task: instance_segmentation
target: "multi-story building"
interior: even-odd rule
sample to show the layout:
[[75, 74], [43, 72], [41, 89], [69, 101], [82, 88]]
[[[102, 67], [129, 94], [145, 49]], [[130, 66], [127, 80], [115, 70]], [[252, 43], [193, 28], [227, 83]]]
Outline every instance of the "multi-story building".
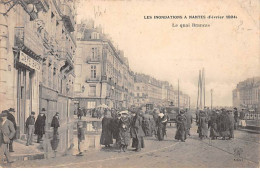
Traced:
[[77, 106], [88, 108], [95, 108], [101, 104], [105, 104], [111, 108], [115, 108], [128, 107], [133, 100], [133, 90], [134, 88], [133, 73], [130, 71], [127, 58], [124, 55], [122, 51], [118, 51], [114, 46], [112, 42], [106, 34], [102, 34], [102, 30], [100, 27], [94, 28], [94, 21], [84, 21], [78, 25], [77, 46], [76, 58], [75, 63], [76, 76], [75, 83], [75, 102]]
[[254, 109], [258, 111], [260, 110], [260, 77], [253, 77], [255, 78], [250, 78], [238, 83], [236, 87], [233, 91], [233, 105], [234, 107], [243, 108], [249, 108]]
[[[0, 88], [1, 110], [7, 109], [11, 107], [17, 111], [15, 116], [18, 127], [18, 132], [17, 136], [19, 137], [25, 134], [25, 121], [32, 111], [36, 112], [36, 118], [42, 108], [47, 110], [46, 115], [47, 119], [46, 124], [46, 133], [51, 132], [50, 125], [52, 118], [56, 112], [60, 112], [60, 141], [59, 150], [65, 150], [71, 145], [73, 133], [67, 130], [67, 124], [73, 119], [73, 103], [70, 102], [73, 97], [74, 69], [74, 56], [76, 45], [73, 33], [75, 29], [75, 2], [71, 0], [51, 0], [53, 1], [41, 0], [30, 1], [22, 0], [15, 1], [6, 1], [6, 3], [1, 2], [0, 7], [1, 11], [0, 18], [1, 41], [0, 76]], [[49, 134], [46, 134], [47, 139]]]
[[[178, 105], [178, 91], [174, 90], [172, 85], [169, 82], [165, 81], [161, 81], [151, 77], [151, 76], [143, 74], [136, 73], [135, 76], [135, 99], [134, 104], [137, 106], [141, 106], [147, 104], [154, 104], [158, 105], [163, 106], [173, 105], [177, 107]], [[179, 104], [180, 108], [189, 108], [189, 96], [185, 94], [180, 91], [179, 94]]]

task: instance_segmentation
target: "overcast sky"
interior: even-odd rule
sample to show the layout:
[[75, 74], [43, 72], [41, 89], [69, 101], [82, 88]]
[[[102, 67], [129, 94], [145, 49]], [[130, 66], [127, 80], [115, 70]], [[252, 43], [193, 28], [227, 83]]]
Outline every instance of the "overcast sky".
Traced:
[[[182, 91], [190, 95], [192, 104], [196, 104], [198, 77], [199, 69], [205, 67], [206, 77], [206, 105], [210, 106], [210, 89], [213, 89], [213, 105], [222, 106], [228, 106], [232, 105], [232, 91], [238, 82], [247, 78], [260, 75], [259, 32], [259, 1], [251, 1], [241, 0], [233, 1], [199, 0], [195, 1], [191, 0], [183, 1], [124, 1], [89, 1], [81, 0], [78, 4], [77, 15], [77, 22], [84, 18], [94, 18], [94, 9], [102, 14], [95, 18], [96, 23], [101, 24], [104, 28], [105, 33], [110, 35], [118, 48], [124, 51], [129, 60], [130, 68], [135, 72], [140, 72], [151, 75], [158, 79], [170, 81], [177, 89], [177, 80], [180, 79], [180, 86]], [[163, 19], [143, 19], [148, 15], [154, 16], [159, 15], [167, 16], [172, 15], [180, 16], [199, 15], [236, 15], [238, 19], [206, 20]], [[196, 23], [201, 24], [210, 24], [210, 27], [204, 28], [173, 28], [171, 23], [180, 24]]]

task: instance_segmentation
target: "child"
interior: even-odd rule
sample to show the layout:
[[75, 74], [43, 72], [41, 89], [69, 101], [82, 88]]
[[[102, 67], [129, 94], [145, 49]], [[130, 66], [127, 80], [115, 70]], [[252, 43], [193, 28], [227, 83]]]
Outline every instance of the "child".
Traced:
[[84, 144], [85, 136], [85, 132], [83, 127], [83, 123], [82, 122], [78, 122], [77, 124], [78, 138], [78, 149], [79, 153], [78, 156], [83, 156], [82, 149], [83, 149], [82, 145]]

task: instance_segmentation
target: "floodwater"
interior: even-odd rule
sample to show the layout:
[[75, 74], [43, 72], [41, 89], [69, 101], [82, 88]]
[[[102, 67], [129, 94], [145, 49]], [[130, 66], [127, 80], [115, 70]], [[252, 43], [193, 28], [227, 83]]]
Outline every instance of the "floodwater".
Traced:
[[[60, 128], [59, 127], [58, 134], [53, 134], [55, 133], [51, 132], [47, 134], [45, 142], [43, 143], [43, 147], [45, 155], [45, 158], [55, 157], [67, 155], [73, 155], [77, 153], [78, 153], [78, 143], [77, 122], [73, 122], [75, 123], [68, 124], [66, 127]], [[101, 148], [100, 147], [100, 137], [102, 129], [102, 126], [101, 121], [80, 121], [83, 123], [83, 127], [85, 130], [85, 139], [84, 150], [95, 149]]]

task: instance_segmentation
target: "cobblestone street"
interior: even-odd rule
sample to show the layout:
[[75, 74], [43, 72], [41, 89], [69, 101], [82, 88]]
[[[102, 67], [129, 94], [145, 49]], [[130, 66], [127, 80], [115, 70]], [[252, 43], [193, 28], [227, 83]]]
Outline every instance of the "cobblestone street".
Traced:
[[[173, 137], [176, 131], [175, 126], [167, 127], [167, 138], [163, 141], [158, 141], [153, 137], [145, 137], [145, 147], [141, 152], [137, 153], [133, 151], [132, 152], [130, 147], [127, 152], [119, 152], [116, 148], [108, 149], [103, 148], [100, 150], [94, 150], [86, 152], [82, 157], [72, 155], [44, 160], [39, 160], [19, 162], [14, 163], [8, 167], [99, 167], [103, 168], [118, 167], [259, 167], [259, 134], [252, 134], [240, 131], [235, 131], [235, 140], [217, 140], [211, 141], [208, 139], [200, 140], [196, 132], [197, 127], [193, 126], [191, 133], [193, 134], [188, 138], [185, 143], [174, 140]], [[233, 151], [237, 148], [242, 148], [241, 158], [235, 155]]]

